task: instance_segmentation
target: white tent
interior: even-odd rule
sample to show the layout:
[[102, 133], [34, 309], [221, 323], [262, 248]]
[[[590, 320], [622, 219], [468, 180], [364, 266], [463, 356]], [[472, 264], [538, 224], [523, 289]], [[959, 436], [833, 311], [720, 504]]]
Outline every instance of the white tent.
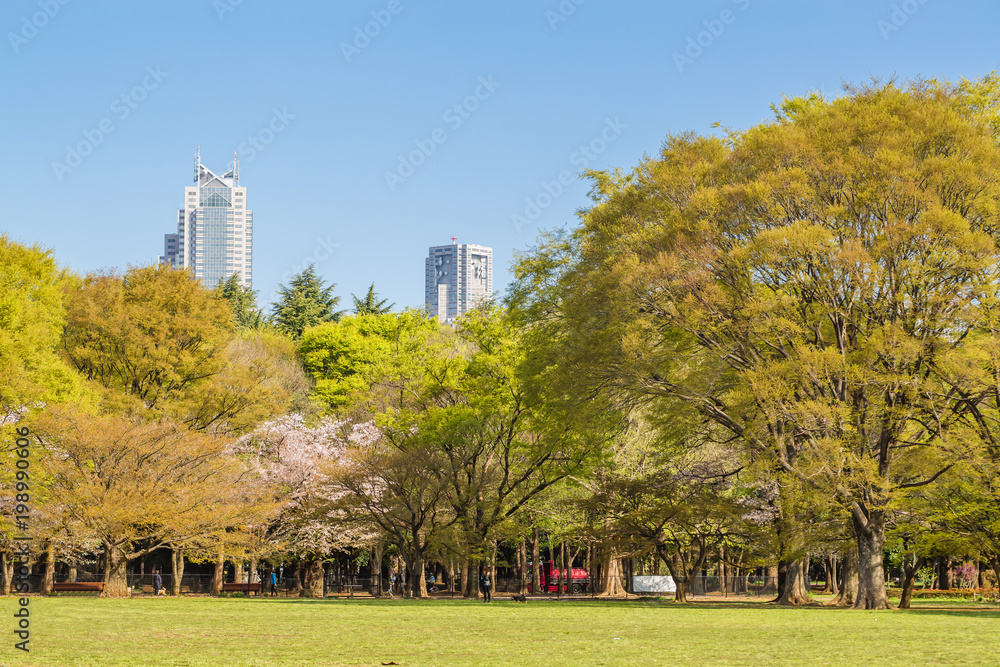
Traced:
[[645, 576], [633, 576], [633, 592], [638, 593], [674, 593], [676, 590], [675, 582], [671, 576], [654, 575], [647, 575]]

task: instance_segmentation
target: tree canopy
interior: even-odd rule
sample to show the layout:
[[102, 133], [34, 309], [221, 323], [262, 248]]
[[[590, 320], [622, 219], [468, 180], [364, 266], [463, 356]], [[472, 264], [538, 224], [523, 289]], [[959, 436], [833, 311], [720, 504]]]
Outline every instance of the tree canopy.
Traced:
[[278, 329], [296, 338], [300, 338], [305, 330], [309, 327], [326, 322], [332, 322], [340, 319], [342, 312], [335, 310], [341, 298], [333, 294], [336, 284], [325, 286], [323, 281], [316, 273], [314, 264], [292, 278], [287, 286], [280, 285], [278, 291], [281, 299], [272, 306], [274, 322]]
[[379, 315], [390, 312], [395, 305], [394, 303], [387, 306], [385, 305], [388, 299], [379, 299], [374, 287], [374, 283], [372, 283], [364, 297], [359, 299], [356, 295], [352, 294], [352, 298], [354, 306], [353, 314], [360, 315], [372, 314]]

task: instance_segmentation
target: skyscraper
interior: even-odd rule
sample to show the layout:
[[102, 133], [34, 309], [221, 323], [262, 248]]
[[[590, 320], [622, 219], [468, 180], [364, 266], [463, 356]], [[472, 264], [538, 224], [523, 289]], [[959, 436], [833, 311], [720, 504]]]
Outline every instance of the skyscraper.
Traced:
[[236, 272], [240, 272], [240, 282], [247, 287], [252, 287], [252, 236], [253, 220], [252, 211], [246, 208], [246, 188], [239, 186], [239, 166], [235, 154], [232, 168], [220, 177], [200, 162], [200, 147], [195, 160], [194, 186], [185, 187], [185, 206], [178, 211], [177, 233], [164, 235], [164, 254], [159, 260], [178, 268], [191, 267], [196, 278], [200, 279], [206, 287], [213, 288]]
[[454, 237], [452, 245], [430, 247], [425, 263], [425, 302], [427, 310], [441, 322], [450, 323], [493, 295], [493, 257], [492, 248], [470, 244], [457, 244]]

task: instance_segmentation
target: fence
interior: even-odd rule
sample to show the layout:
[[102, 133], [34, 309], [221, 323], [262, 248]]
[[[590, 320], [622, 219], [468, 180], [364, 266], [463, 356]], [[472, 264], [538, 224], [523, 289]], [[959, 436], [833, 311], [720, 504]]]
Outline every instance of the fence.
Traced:
[[[729, 596], [772, 597], [778, 594], [778, 578], [752, 575], [746, 576], [723, 577], [698, 575], [691, 580], [687, 595], [696, 596], [725, 597]], [[359, 576], [338, 576], [330, 573], [324, 580], [324, 594], [328, 596], [379, 596], [382, 592], [400, 595], [400, 582], [391, 585], [385, 577]], [[213, 578], [212, 574], [184, 574], [181, 581], [181, 592], [189, 594], [211, 594]], [[127, 585], [132, 588], [132, 595], [153, 595], [153, 574], [126, 574]], [[511, 595], [521, 592], [521, 581], [520, 577], [499, 577], [494, 580], [493, 594], [498, 595]], [[273, 595], [280, 597], [298, 597], [301, 589], [294, 575], [280, 578]], [[596, 593], [588, 580], [574, 580], [567, 591], [563, 590], [563, 596], [591, 597]], [[462, 592], [437, 582], [432, 589], [433, 597], [462, 597]], [[43, 575], [31, 575], [28, 579], [31, 594], [41, 591]], [[172, 585], [172, 575], [164, 572], [161, 576], [163, 587], [170, 592]], [[76, 582], [101, 581], [99, 576], [92, 574], [81, 574]], [[540, 593], [532, 593], [531, 597], [558, 597], [558, 593], [544, 591]], [[270, 595], [270, 585], [266, 581], [261, 588], [261, 595]], [[672, 596], [672, 593], [646, 593], [642, 595], [655, 595]], [[56, 583], [64, 582], [65, 578], [56, 577]], [[806, 587], [811, 585], [807, 578]]]

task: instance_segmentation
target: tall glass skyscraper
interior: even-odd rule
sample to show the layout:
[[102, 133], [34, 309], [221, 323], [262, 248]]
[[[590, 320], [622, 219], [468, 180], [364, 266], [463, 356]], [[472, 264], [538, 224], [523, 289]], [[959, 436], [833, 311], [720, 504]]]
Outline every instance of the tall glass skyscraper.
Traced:
[[428, 312], [442, 322], [450, 323], [493, 296], [493, 248], [470, 244], [457, 244], [453, 238], [453, 245], [431, 247], [425, 262], [425, 306]]
[[239, 272], [241, 284], [252, 287], [252, 238], [253, 216], [246, 203], [246, 188], [239, 186], [239, 167], [235, 154], [232, 168], [220, 177], [200, 162], [200, 148], [195, 160], [194, 186], [185, 188], [185, 207], [178, 210], [177, 233], [164, 235], [164, 255], [159, 258], [161, 262], [179, 268], [191, 267], [196, 278], [200, 279], [206, 287], [213, 288], [234, 273]]

